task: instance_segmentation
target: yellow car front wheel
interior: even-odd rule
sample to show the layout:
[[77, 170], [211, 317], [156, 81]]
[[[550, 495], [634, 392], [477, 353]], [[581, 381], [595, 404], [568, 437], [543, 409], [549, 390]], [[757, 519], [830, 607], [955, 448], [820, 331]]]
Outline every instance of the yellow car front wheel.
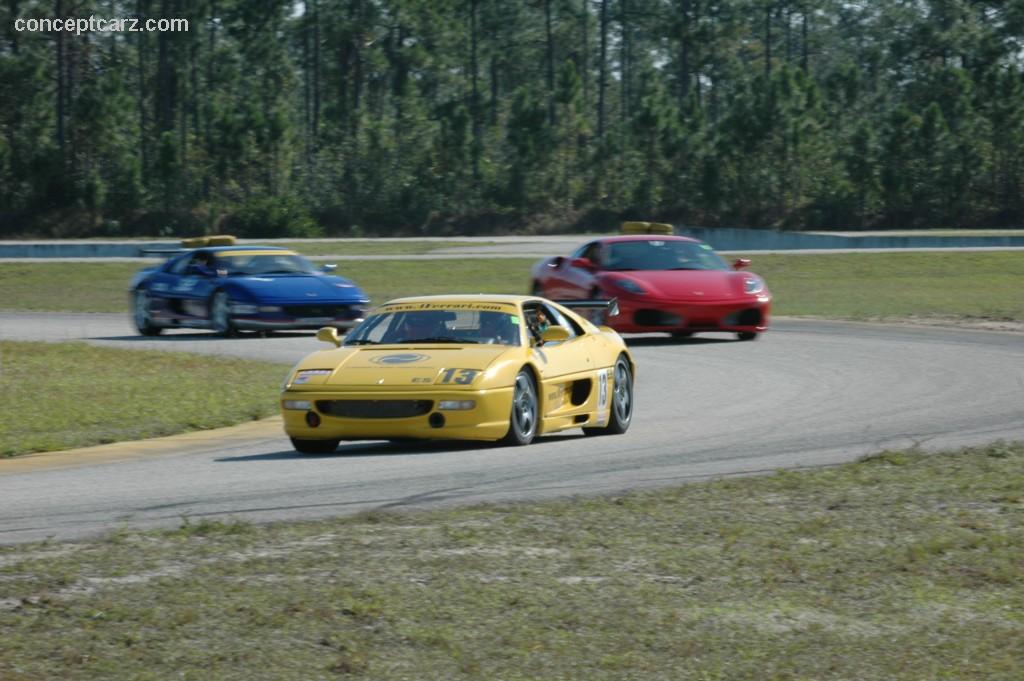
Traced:
[[515, 380], [510, 418], [509, 430], [501, 442], [508, 445], [526, 445], [531, 443], [536, 435], [538, 427], [539, 404], [535, 381], [530, 371], [523, 369], [517, 375]]

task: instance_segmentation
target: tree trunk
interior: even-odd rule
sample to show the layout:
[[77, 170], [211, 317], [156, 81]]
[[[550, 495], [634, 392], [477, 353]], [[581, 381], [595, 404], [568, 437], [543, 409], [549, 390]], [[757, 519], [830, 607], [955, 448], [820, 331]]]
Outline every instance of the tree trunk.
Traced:
[[312, 0], [313, 14], [313, 42], [312, 49], [313, 55], [312, 74], [313, 78], [312, 129], [313, 146], [315, 150], [317, 143], [321, 103], [320, 60], [320, 25], [318, 0]]
[[681, 108], [685, 107], [689, 93], [690, 79], [690, 0], [681, 0], [680, 35], [679, 76], [680, 86], [680, 104]]
[[620, 61], [621, 92], [620, 96], [621, 106], [620, 116], [623, 121], [628, 120], [630, 107], [631, 85], [631, 72], [632, 66], [631, 61], [632, 51], [629, 9], [628, 0], [621, 0], [620, 17], [621, 38]]
[[588, 0], [580, 0], [581, 24], [581, 38], [582, 46], [581, 55], [579, 61], [579, 72], [581, 76], [583, 96], [583, 106], [588, 110], [591, 103], [590, 89], [589, 56], [589, 17]]
[[[149, 125], [148, 108], [146, 104], [146, 80], [148, 39], [145, 32], [135, 33], [137, 44], [137, 106], [139, 118], [139, 148], [141, 167], [141, 180], [145, 187], [149, 165], [148, 141]], [[145, 18], [148, 8], [145, 0], [138, 0], [136, 7], [137, 18], [142, 22]]]
[[598, 138], [603, 138], [605, 125], [605, 96], [607, 81], [607, 54], [608, 32], [608, 4], [610, 0], [601, 0], [600, 19], [600, 41], [598, 91], [597, 132]]
[[808, 72], [809, 62], [808, 31], [808, 12], [805, 5], [802, 15], [802, 24], [801, 28], [802, 36], [801, 45], [802, 51], [801, 60], [802, 70], [806, 73]]
[[473, 181], [479, 181], [479, 160], [482, 142], [481, 137], [482, 135], [479, 112], [478, 53], [478, 26], [477, 17], [479, 0], [470, 0], [470, 72], [471, 87], [470, 102], [470, 111], [472, 122], [473, 137], [472, 162]]
[[[56, 73], [57, 88], [56, 95], [56, 134], [58, 145], [61, 165], [64, 165], [66, 157], [66, 135], [65, 124], [66, 102], [66, 76], [65, 49], [64, 32], [60, 31], [56, 33], [55, 47]], [[62, 0], [56, 0], [54, 12], [55, 18], [63, 18]]]
[[555, 80], [554, 57], [554, 47], [552, 25], [551, 0], [544, 0], [545, 27], [546, 45], [546, 77], [548, 96], [548, 121], [549, 125], [554, 125], [556, 119], [555, 104]]

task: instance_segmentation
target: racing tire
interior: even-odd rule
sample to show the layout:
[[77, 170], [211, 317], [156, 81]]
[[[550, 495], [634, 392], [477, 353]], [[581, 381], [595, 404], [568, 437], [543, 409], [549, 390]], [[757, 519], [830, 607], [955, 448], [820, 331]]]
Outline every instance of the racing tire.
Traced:
[[629, 362], [624, 356], [620, 356], [616, 362], [613, 371], [613, 381], [609, 419], [608, 425], [601, 427], [587, 427], [583, 428], [585, 435], [614, 435], [626, 433], [631, 423], [634, 404], [633, 381], [632, 372]]
[[538, 297], [545, 297], [544, 287], [537, 281], [533, 281], [531, 288], [531, 295]]
[[324, 454], [333, 453], [337, 448], [340, 442], [338, 439], [326, 440], [314, 440], [294, 438], [290, 438], [294, 449], [301, 453], [308, 454]]
[[153, 323], [150, 307], [150, 299], [148, 293], [143, 289], [138, 289], [133, 292], [132, 300], [133, 314], [133, 320], [137, 330], [142, 336], [154, 336], [158, 335], [162, 332], [163, 328]]
[[500, 444], [519, 446], [530, 444], [536, 436], [538, 428], [539, 404], [537, 389], [532, 373], [528, 370], [524, 369], [517, 374], [513, 389], [513, 395], [508, 433], [500, 440]]
[[756, 339], [759, 334], [755, 332], [738, 332], [737, 334], [738, 340], [743, 341], [751, 341]]
[[226, 291], [222, 290], [218, 290], [211, 296], [208, 309], [209, 311], [209, 318], [211, 326], [216, 332], [225, 337], [231, 337], [237, 335], [237, 330], [233, 324], [230, 317], [230, 304], [229, 297]]

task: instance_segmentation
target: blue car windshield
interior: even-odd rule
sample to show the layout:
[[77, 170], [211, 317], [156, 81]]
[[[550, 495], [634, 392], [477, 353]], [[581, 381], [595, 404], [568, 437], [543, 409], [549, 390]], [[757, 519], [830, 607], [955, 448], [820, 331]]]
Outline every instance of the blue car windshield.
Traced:
[[698, 242], [653, 239], [625, 241], [608, 244], [607, 253], [604, 258], [603, 269], [617, 271], [642, 270], [729, 270], [729, 266], [706, 244]]
[[213, 262], [214, 269], [226, 271], [228, 275], [259, 275], [282, 274], [310, 274], [316, 271], [312, 264], [301, 256], [291, 253], [259, 253], [255, 254], [244, 252], [235, 253], [229, 252], [221, 252], [216, 255]]

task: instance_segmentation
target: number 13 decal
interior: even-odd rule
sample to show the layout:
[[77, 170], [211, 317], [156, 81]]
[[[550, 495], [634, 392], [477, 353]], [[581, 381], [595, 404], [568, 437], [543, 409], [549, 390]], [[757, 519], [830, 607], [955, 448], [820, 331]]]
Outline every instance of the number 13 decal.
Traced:
[[438, 382], [443, 383], [468, 384], [472, 383], [479, 371], [476, 370], [452, 368], [444, 370]]

